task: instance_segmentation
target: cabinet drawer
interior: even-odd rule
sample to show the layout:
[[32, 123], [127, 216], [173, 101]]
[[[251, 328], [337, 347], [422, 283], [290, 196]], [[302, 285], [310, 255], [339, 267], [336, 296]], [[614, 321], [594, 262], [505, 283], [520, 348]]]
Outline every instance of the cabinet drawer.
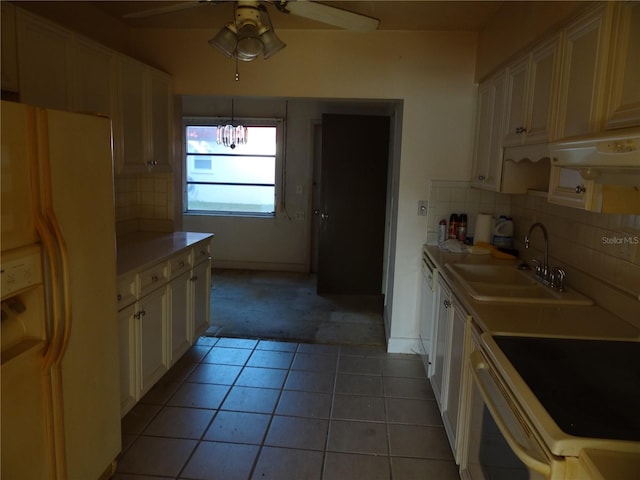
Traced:
[[184, 250], [170, 259], [168, 263], [170, 272], [169, 275], [171, 279], [172, 279], [185, 272], [190, 270], [191, 264], [191, 256], [189, 250]]
[[167, 282], [168, 278], [168, 262], [163, 262], [143, 271], [138, 274], [140, 289], [140, 296], [144, 296], [145, 294]]
[[135, 302], [137, 290], [136, 285], [136, 278], [135, 274], [131, 274], [121, 277], [119, 277], [117, 283], [117, 300], [118, 310], [119, 310]]
[[192, 265], [196, 265], [211, 258], [211, 245], [210, 241], [205, 241], [197, 244], [192, 247]]

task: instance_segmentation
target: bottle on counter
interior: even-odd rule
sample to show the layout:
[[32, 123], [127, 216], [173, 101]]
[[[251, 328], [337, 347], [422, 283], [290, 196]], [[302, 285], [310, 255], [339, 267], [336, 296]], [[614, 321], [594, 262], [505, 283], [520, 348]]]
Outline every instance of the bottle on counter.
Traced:
[[459, 217], [457, 229], [456, 233], [458, 241], [465, 242], [466, 238], [467, 228], [467, 215], [465, 214], [460, 214]]
[[438, 230], [438, 244], [439, 244], [447, 240], [448, 233], [447, 232], [447, 223], [445, 219], [441, 219], [439, 223]]
[[456, 239], [457, 237], [458, 215], [454, 213], [450, 215], [449, 223], [448, 238], [451, 239]]
[[511, 248], [513, 239], [513, 228], [514, 230], [513, 222], [511, 218], [503, 215], [499, 217], [499, 218], [495, 225], [493, 233], [492, 242], [496, 247]]

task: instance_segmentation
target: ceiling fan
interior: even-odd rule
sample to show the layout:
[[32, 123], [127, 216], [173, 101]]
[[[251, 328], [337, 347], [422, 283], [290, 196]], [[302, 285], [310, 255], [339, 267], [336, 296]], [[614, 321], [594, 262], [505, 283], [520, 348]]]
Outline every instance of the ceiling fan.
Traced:
[[[281, 12], [307, 18], [344, 29], [361, 32], [377, 30], [379, 23], [378, 19], [316, 2], [307, 0], [296, 0], [290, 1], [278, 0], [246, 1], [234, 1], [234, 19], [226, 24], [209, 42], [227, 56], [244, 61], [252, 61], [262, 53], [265, 60], [286, 46], [275, 34], [266, 5], [272, 5]], [[204, 5], [223, 3], [218, 0], [200, 0], [196, 1], [183, 1], [179, 3], [145, 10], [124, 15], [124, 18], [144, 18], [178, 11]]]

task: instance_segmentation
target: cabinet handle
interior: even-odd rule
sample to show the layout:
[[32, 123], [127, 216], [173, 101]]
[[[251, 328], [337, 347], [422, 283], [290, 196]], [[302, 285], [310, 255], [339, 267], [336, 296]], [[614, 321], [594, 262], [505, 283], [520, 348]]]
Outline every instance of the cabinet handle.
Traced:
[[190, 279], [193, 283], [194, 282], [198, 280], [198, 276], [193, 276], [195, 277], [191, 277]]
[[157, 166], [158, 162], [154, 160], [149, 160], [151, 161], [147, 161], [147, 165], [150, 167]]
[[483, 181], [485, 180], [485, 176], [483, 175], [479, 175], [478, 178], [478, 180]]
[[528, 132], [526, 127], [517, 127], [515, 130], [516, 133], [519, 134]]
[[575, 187], [575, 192], [576, 194], [580, 194], [586, 192], [586, 188], [582, 185], [579, 185]]
[[154, 274], [153, 276], [152, 274], [152, 282], [157, 282], [158, 280], [158, 276]]
[[185, 266], [185, 262], [184, 261], [180, 261], [179, 263], [179, 267], [182, 268]]
[[117, 294], [117, 301], [121, 301], [122, 300], [122, 296], [121, 294]]
[[141, 310], [134, 314], [134, 316], [136, 319], [140, 319], [141, 317], [145, 316], [146, 312], [143, 310]]
[[451, 302], [448, 300], [444, 300], [444, 302], [443, 303], [445, 308], [449, 308], [451, 306]]

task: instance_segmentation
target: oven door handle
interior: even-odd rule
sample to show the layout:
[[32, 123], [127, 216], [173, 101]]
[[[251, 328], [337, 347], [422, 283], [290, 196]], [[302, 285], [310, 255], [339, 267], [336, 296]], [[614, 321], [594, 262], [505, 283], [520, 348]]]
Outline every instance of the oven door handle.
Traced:
[[510, 447], [518, 458], [529, 468], [543, 475], [547, 478], [550, 474], [551, 470], [551, 465], [535, 457], [535, 453], [528, 450], [515, 439], [512, 433], [509, 429], [504, 419], [500, 414], [499, 410], [492, 400], [487, 388], [484, 384], [483, 380], [479, 374], [479, 370], [488, 370], [489, 366], [479, 351], [473, 351], [470, 356], [471, 370], [484, 401], [499, 429]]

